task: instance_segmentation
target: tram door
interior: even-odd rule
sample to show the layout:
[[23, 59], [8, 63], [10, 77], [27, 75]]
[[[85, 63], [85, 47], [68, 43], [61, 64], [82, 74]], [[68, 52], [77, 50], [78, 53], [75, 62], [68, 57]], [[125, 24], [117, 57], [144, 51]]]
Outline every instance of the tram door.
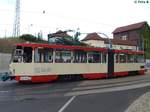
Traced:
[[113, 77], [114, 71], [114, 54], [113, 50], [109, 49], [111, 50], [108, 50], [108, 77]]

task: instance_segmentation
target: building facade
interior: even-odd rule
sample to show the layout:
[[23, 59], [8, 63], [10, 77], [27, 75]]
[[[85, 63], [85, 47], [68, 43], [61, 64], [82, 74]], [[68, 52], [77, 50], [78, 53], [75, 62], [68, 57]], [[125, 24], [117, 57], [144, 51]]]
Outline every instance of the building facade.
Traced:
[[81, 41], [91, 46], [96, 47], [105, 47], [113, 49], [124, 49], [133, 50], [137, 50], [137, 47], [135, 42], [127, 41], [129, 40], [116, 39], [112, 39], [104, 38], [100, 37], [97, 33], [91, 33], [89, 34], [82, 40]]
[[91, 33], [89, 34], [82, 40], [81, 41], [88, 45], [95, 47], [106, 47], [106, 45], [104, 39], [101, 37], [96, 33]]
[[[144, 35], [142, 31], [145, 30], [145, 31], [150, 33], [150, 28], [147, 22], [139, 22], [141, 23], [137, 23], [129, 25], [116, 28], [112, 33], [113, 33], [114, 40], [115, 39], [128, 40], [133, 42], [136, 43], [139, 50], [144, 50], [144, 44], [145, 44], [143, 35]], [[146, 27], [146, 31], [145, 29]]]

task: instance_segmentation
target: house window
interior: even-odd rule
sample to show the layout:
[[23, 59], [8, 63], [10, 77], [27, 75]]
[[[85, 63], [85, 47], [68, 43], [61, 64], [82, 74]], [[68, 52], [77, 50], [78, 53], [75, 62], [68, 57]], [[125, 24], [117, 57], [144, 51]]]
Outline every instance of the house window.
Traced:
[[123, 35], [121, 38], [123, 39], [121, 40], [127, 40], [127, 35]]

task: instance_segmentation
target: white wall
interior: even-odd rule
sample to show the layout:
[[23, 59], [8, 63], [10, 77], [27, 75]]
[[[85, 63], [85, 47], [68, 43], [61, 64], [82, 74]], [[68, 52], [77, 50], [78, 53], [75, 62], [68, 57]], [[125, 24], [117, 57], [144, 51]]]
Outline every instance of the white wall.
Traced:
[[105, 41], [95, 40], [89, 40], [85, 41], [82, 41], [85, 43], [91, 46], [98, 47], [106, 47], [106, 46], [104, 42]]
[[0, 53], [0, 71], [4, 71], [9, 69], [9, 65], [11, 57], [11, 54], [8, 54]]
[[[91, 46], [98, 47], [108, 47], [109, 45], [110, 44], [105, 44], [104, 41], [96, 40], [88, 40], [86, 41], [82, 41], [85, 43]], [[117, 50], [122, 49], [127, 49], [136, 50], [136, 46], [120, 45], [112, 45], [112, 49], [119, 49]]]
[[136, 50], [136, 46], [132, 46], [124, 45], [113, 45], [113, 47], [112, 45], [113, 49], [119, 49], [117, 50], [122, 49], [127, 49]]

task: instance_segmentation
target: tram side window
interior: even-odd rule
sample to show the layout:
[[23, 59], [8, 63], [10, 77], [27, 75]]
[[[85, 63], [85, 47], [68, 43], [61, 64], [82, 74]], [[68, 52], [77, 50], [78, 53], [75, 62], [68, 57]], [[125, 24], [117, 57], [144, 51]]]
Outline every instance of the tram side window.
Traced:
[[107, 54], [106, 53], [102, 53], [102, 63], [106, 63], [107, 61]]
[[138, 56], [136, 55], [134, 55], [134, 63], [138, 63]]
[[23, 58], [23, 62], [26, 63], [31, 63], [32, 61], [32, 48], [30, 47], [24, 47]]
[[99, 52], [88, 52], [88, 63], [101, 63], [101, 53]]
[[56, 50], [55, 53], [55, 62], [58, 63], [71, 63], [71, 51], [67, 50]]
[[124, 53], [120, 54], [120, 63], [126, 63], [127, 62], [127, 58], [126, 54], [122, 54]]
[[15, 51], [14, 52], [13, 58], [13, 62], [18, 63], [22, 62], [23, 50], [21, 46], [17, 46]]
[[130, 54], [127, 55], [127, 60], [129, 63], [133, 63], [134, 61], [134, 55]]
[[44, 57], [43, 61], [46, 63], [52, 63], [53, 61], [53, 50], [48, 48], [44, 48], [43, 51], [43, 59]]
[[144, 55], [140, 54], [138, 55], [137, 56], [137, 62], [140, 63], [144, 63], [145, 62], [144, 57]]
[[38, 49], [39, 48], [35, 48], [34, 53], [34, 62], [36, 63], [40, 62], [40, 55]]
[[71, 51], [63, 51], [62, 54], [63, 58], [65, 63], [71, 63]]
[[119, 55], [120, 54], [115, 54], [115, 59], [116, 63], [119, 63], [120, 62]]
[[87, 52], [83, 51], [74, 51], [74, 58], [73, 62], [76, 63], [86, 63], [87, 61]]
[[35, 62], [38, 63], [52, 63], [53, 61], [53, 50], [48, 48], [36, 48], [35, 51], [35, 57], [34, 55], [35, 59]]

